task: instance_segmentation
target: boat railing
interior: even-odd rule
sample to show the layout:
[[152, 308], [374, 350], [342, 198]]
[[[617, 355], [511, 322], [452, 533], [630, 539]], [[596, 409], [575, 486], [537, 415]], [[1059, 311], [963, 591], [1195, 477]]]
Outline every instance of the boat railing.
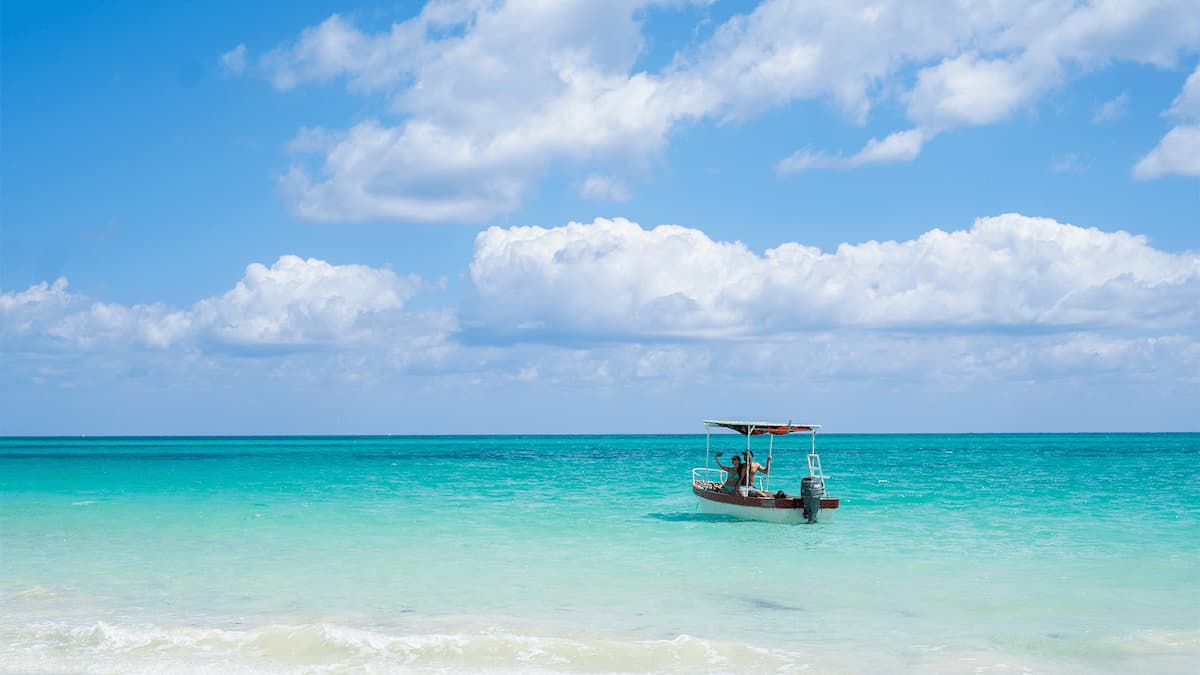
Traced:
[[[692, 480], [693, 484], [704, 488], [710, 484], [715, 484], [718, 488], [724, 484], [728, 476], [728, 472], [718, 468], [697, 467], [692, 470]], [[765, 489], [764, 478], [760, 475], [756, 475], [754, 481], [754, 488], [761, 491]]]

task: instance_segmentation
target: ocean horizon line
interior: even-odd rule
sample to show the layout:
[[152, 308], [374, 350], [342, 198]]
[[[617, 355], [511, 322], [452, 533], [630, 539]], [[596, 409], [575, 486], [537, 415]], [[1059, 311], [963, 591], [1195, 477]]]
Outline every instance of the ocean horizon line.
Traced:
[[[12, 435], [0, 434], [0, 440], [76, 440], [80, 439], [113, 440], [137, 439], [142, 440], [170, 439], [318, 439], [423, 438], [517, 438], [652, 437], [706, 436], [704, 432], [583, 432], [573, 433], [551, 432], [505, 432], [501, 433], [421, 433], [303, 434], [219, 434], [16, 434]], [[1150, 431], [1128, 431], [952, 431], [858, 432], [818, 432], [822, 437], [885, 436], [916, 437], [921, 436], [1075, 436], [1152, 435], [1200, 435], [1200, 430], [1194, 431], [1160, 430]]]

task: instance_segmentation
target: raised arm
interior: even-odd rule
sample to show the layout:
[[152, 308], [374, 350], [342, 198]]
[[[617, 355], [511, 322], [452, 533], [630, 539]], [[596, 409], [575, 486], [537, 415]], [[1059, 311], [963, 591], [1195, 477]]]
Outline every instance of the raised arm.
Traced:
[[719, 452], [714, 454], [714, 459], [718, 466], [720, 468], [725, 471], [730, 472], [736, 471], [734, 467], [730, 466], [723, 465], [720, 460], [722, 453]]

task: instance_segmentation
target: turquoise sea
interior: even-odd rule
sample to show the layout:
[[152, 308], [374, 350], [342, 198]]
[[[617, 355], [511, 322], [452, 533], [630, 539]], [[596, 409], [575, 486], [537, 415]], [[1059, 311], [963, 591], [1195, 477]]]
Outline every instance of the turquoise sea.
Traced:
[[[1032, 435], [819, 435], [829, 492], [843, 501], [834, 521], [793, 527], [697, 514], [689, 470], [704, 463], [704, 436], [607, 436], [0, 439], [0, 672], [390, 672], [394, 671], [961, 672], [1197, 672], [1200, 668], [1200, 434]], [[778, 440], [771, 489], [797, 491], [809, 438], [803, 435]], [[730, 453], [744, 446], [744, 438], [722, 433], [713, 443]]]

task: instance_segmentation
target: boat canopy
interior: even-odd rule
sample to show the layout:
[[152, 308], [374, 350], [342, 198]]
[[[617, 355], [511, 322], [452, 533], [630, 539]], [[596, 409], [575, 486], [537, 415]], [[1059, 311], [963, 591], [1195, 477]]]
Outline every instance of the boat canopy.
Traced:
[[809, 424], [793, 424], [789, 422], [741, 421], [704, 420], [704, 424], [708, 427], [716, 426], [730, 429], [744, 435], [753, 436], [766, 434], [777, 435], [784, 435], [796, 432], [814, 432], [819, 429], [821, 425]]

